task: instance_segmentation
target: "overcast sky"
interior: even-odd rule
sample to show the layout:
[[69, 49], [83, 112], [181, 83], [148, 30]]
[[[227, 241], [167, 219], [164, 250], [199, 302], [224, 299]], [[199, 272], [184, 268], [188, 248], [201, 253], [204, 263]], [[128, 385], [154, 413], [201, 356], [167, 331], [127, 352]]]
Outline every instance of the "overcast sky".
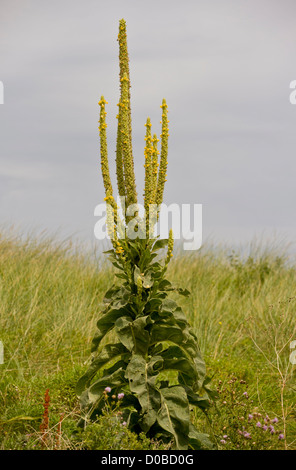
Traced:
[[87, 242], [94, 242], [94, 207], [104, 199], [99, 159], [98, 102], [102, 93], [108, 101], [107, 113], [110, 164], [115, 185], [114, 167], [117, 105], [119, 95], [118, 72], [118, 20], [126, 19], [131, 66], [133, 139], [138, 195], [143, 193], [143, 149], [146, 117], [151, 116], [153, 132], [160, 132], [161, 101], [165, 96], [169, 108], [170, 132], [168, 178], [165, 195], [165, 203], [198, 203], [203, 205], [203, 235], [219, 242], [245, 242], [263, 233], [269, 237], [273, 234], [293, 241], [296, 237], [295, 197], [296, 149], [296, 106], [289, 102], [290, 82], [296, 79], [295, 45], [296, 41], [296, 0], [151, 0], [147, 2], [132, 0], [50, 0], [0, 0], [0, 80], [4, 83], [5, 102], [0, 108], [0, 226], [16, 225], [20, 230], [45, 229], [52, 233], [58, 229], [61, 236], [73, 234]]

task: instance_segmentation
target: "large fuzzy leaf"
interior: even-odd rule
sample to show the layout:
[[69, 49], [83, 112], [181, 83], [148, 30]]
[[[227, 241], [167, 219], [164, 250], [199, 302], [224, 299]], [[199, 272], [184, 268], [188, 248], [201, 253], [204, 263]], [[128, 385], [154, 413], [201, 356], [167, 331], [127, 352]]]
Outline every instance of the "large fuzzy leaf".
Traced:
[[98, 356], [93, 359], [91, 364], [89, 368], [85, 374], [80, 378], [76, 386], [76, 392], [79, 396], [89, 384], [99, 370], [111, 360], [113, 360], [117, 357], [125, 354], [127, 351], [126, 347], [121, 343], [114, 344], [109, 344], [104, 347]]
[[189, 358], [179, 346], [171, 346], [158, 354], [164, 359], [163, 366], [163, 370], [177, 370], [183, 376], [186, 383], [192, 385], [197, 380], [198, 376], [198, 371], [195, 366], [194, 362]]
[[147, 432], [156, 421], [157, 417], [157, 412], [160, 406], [160, 394], [155, 385], [156, 377], [158, 373], [157, 368], [161, 366], [162, 358], [156, 356], [148, 363], [143, 356], [138, 354], [134, 354], [129, 363], [126, 370], [125, 377], [129, 380], [130, 390], [137, 395], [139, 401], [142, 407], [140, 425], [144, 432]]
[[100, 343], [107, 333], [112, 330], [115, 325], [116, 320], [126, 314], [126, 310], [123, 308], [112, 308], [99, 319], [97, 323], [97, 328], [98, 330], [95, 335], [92, 341], [92, 346], [91, 350], [94, 351], [98, 348]]
[[116, 332], [120, 340], [128, 350], [137, 353], [146, 354], [147, 350], [149, 346], [149, 332], [145, 328], [150, 321], [149, 316], [143, 316], [145, 317], [140, 317], [133, 321], [130, 317], [124, 317], [118, 318], [115, 324], [116, 328]]
[[185, 381], [184, 379], [184, 375], [180, 374], [179, 378], [179, 382], [184, 385], [183, 386], [187, 394], [188, 400], [190, 404], [199, 408], [202, 410], [205, 410], [209, 408], [210, 404], [210, 400], [209, 396], [206, 391], [201, 395], [194, 393], [191, 387], [187, 385], [186, 379]]
[[190, 420], [188, 399], [185, 391], [180, 385], [160, 389], [161, 401], [161, 406], [157, 414], [157, 422], [161, 428], [162, 428], [174, 438], [175, 444], [175, 448], [179, 450], [183, 450], [188, 448], [188, 441], [187, 437], [189, 432], [189, 426]]
[[196, 373], [195, 377], [195, 381], [193, 385], [195, 392], [201, 389], [205, 380], [206, 372], [205, 364], [199, 349], [196, 337], [189, 327], [188, 322], [185, 326], [182, 322], [181, 327], [176, 323], [172, 323], [156, 322], [151, 329], [151, 337], [150, 344], [154, 345], [160, 342], [171, 342], [179, 346], [188, 356], [193, 362]]
[[205, 363], [201, 354], [196, 337], [190, 328], [187, 328], [184, 333], [185, 337], [185, 340], [180, 347], [184, 348], [187, 353], [192, 359], [194, 363], [196, 369], [198, 373], [198, 379], [194, 387], [194, 391], [200, 390], [203, 386], [205, 380], [206, 374], [206, 368]]
[[145, 314], [152, 314], [156, 312], [158, 315], [158, 313], [163, 301], [160, 294], [157, 296], [151, 296], [147, 302], [145, 306]]
[[184, 336], [182, 331], [178, 325], [173, 325], [164, 322], [162, 323], [159, 322], [154, 324], [151, 329], [151, 345], [155, 344], [159, 342], [169, 341], [180, 345], [183, 340]]

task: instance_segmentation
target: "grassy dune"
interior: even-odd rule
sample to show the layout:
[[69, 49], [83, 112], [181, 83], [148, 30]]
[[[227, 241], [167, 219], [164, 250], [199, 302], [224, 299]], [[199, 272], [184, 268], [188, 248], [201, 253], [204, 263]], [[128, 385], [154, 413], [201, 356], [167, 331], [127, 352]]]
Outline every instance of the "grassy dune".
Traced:
[[[199, 338], [214, 388], [218, 388], [220, 398], [207, 417], [192, 414], [200, 429], [206, 430], [217, 443], [219, 449], [253, 448], [258, 449], [296, 449], [295, 367], [289, 362], [291, 341], [296, 339], [295, 311], [296, 307], [296, 286], [295, 267], [286, 265], [284, 258], [271, 251], [250, 256], [245, 261], [234, 255], [205, 249], [191, 255], [177, 256], [170, 266], [169, 277], [172, 282], [190, 290], [191, 296], [181, 300], [184, 309]], [[60, 246], [50, 241], [21, 240], [3, 236], [0, 240], [0, 337], [5, 349], [4, 364], [0, 365], [0, 449], [22, 449], [41, 448], [39, 429], [43, 411], [42, 403], [45, 390], [50, 389], [50, 431], [45, 448], [79, 448], [83, 439], [75, 433], [80, 409], [73, 389], [77, 379], [85, 369], [90, 355], [90, 343], [94, 334], [103, 296], [114, 280], [114, 274], [109, 265], [79, 254], [71, 245]], [[144, 441], [140, 444], [131, 436], [126, 433], [120, 444], [114, 442], [114, 436], [118, 435], [117, 425], [111, 426], [108, 415], [94, 432], [98, 434], [98, 441], [102, 442], [107, 429], [110, 448], [148, 448], [151, 443]], [[256, 426], [258, 421], [263, 425], [266, 414], [272, 419], [276, 418], [275, 434]], [[83, 443], [83, 448], [93, 448], [94, 439], [90, 432], [88, 443]], [[62, 424], [60, 437], [58, 433], [60, 419]], [[274, 425], [267, 419], [267, 426]]]

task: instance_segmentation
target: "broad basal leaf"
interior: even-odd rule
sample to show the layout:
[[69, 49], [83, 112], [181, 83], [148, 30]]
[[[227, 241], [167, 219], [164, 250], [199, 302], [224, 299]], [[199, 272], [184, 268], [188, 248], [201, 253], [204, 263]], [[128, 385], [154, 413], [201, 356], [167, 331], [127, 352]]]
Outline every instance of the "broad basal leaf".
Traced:
[[179, 450], [183, 450], [188, 448], [188, 442], [187, 437], [189, 430], [189, 424], [190, 420], [189, 413], [189, 406], [187, 396], [185, 390], [179, 385], [166, 388], [162, 388], [159, 390], [161, 397], [161, 406], [157, 414], [157, 422], [165, 431], [171, 434], [175, 441], [175, 447]]
[[162, 359], [163, 358], [155, 356], [151, 361], [147, 362], [143, 356], [138, 354], [134, 354], [129, 363], [126, 370], [125, 377], [129, 380], [130, 390], [137, 395], [137, 397], [142, 407], [140, 425], [144, 432], [147, 432], [156, 421], [157, 413], [160, 406], [160, 394], [155, 385], [156, 377], [158, 373], [157, 368], [161, 367]]
[[188, 385], [192, 385], [196, 381], [198, 377], [198, 372], [195, 367], [194, 361], [186, 355], [184, 351], [180, 347], [176, 346], [171, 346], [158, 354], [164, 359], [163, 366], [163, 370], [175, 370], [179, 371]]

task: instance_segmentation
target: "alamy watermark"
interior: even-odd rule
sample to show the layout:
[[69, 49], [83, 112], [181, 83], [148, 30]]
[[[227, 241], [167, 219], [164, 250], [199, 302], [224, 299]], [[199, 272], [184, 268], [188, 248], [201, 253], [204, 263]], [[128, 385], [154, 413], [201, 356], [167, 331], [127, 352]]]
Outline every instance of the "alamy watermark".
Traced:
[[[95, 223], [94, 232], [95, 236], [97, 240], [112, 239], [114, 235], [113, 230], [116, 230], [116, 234], [118, 238], [141, 239], [158, 236], [162, 239], [168, 238], [169, 230], [170, 226], [173, 231], [174, 240], [182, 240], [184, 250], [198, 250], [202, 244], [202, 204], [162, 204], [158, 206], [155, 204], [149, 204], [148, 228], [144, 206], [140, 204], [134, 204], [126, 208], [124, 204], [124, 198], [117, 198], [117, 217], [115, 225], [114, 209], [110, 204], [106, 203], [98, 204], [95, 208], [94, 215], [100, 219]], [[129, 222], [124, 225], [119, 223], [118, 220], [124, 220], [123, 213]], [[108, 213], [109, 215], [109, 224], [108, 221]]]

